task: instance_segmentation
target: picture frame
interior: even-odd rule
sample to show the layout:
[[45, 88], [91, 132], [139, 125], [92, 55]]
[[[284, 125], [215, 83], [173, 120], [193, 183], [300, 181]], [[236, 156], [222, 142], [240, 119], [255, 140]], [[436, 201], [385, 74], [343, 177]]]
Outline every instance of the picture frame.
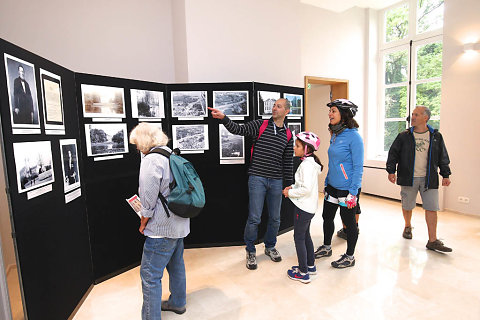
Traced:
[[61, 139], [59, 141], [62, 166], [63, 177], [64, 191], [66, 193], [79, 187], [80, 187], [80, 177], [78, 156], [77, 145], [76, 139]]
[[193, 120], [202, 119], [208, 116], [207, 109], [207, 91], [171, 91], [171, 103], [172, 117], [187, 120]]
[[39, 109], [38, 107], [36, 83], [35, 68], [34, 64], [5, 53], [4, 56], [10, 111], [10, 117], [12, 129], [18, 128], [37, 129], [37, 131], [27, 133], [40, 133]]
[[226, 115], [232, 118], [239, 117], [249, 117], [249, 92], [245, 90], [246, 91], [213, 91], [213, 107], [222, 111]]
[[141, 119], [145, 121], [157, 121], [165, 118], [164, 101], [164, 96], [163, 92], [159, 91], [155, 91], [136, 89], [130, 89], [131, 102], [132, 112], [132, 118], [137, 118]]
[[262, 117], [267, 117], [272, 115], [272, 110], [274, 103], [275, 105], [276, 100], [280, 99], [280, 92], [262, 91], [258, 91], [257, 96], [258, 94], [258, 115]]
[[63, 97], [61, 83], [61, 77], [44, 69], [40, 69], [40, 78], [42, 93], [43, 116], [45, 128], [47, 130], [65, 130], [64, 119]]
[[94, 123], [90, 124], [85, 124], [86, 146], [88, 157], [95, 156], [112, 155], [128, 153], [127, 126], [125, 123]]
[[54, 182], [55, 181], [52, 154], [50, 141], [35, 141], [31, 142], [23, 142], [13, 143], [14, 156], [15, 160], [16, 173], [18, 192], [23, 193]]
[[173, 148], [179, 148], [183, 152], [187, 153], [198, 152], [202, 152], [209, 149], [208, 132], [208, 125], [201, 124], [197, 125], [173, 125], [172, 128]]
[[91, 118], [125, 118], [125, 108], [124, 89], [122, 88], [97, 85], [81, 84], [82, 106], [84, 117]]

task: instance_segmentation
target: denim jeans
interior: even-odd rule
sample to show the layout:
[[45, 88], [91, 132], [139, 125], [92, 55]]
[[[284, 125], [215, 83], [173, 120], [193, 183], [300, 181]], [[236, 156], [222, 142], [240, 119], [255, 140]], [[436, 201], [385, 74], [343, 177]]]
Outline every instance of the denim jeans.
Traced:
[[295, 207], [294, 218], [294, 239], [300, 271], [304, 273], [308, 272], [308, 266], [314, 266], [315, 259], [314, 254], [314, 247], [312, 239], [311, 240], [310, 229], [311, 221], [315, 214], [312, 214]]
[[252, 175], [250, 175], [248, 180], [249, 194], [249, 214], [244, 233], [244, 238], [246, 245], [246, 250], [249, 252], [256, 252], [255, 246], [255, 242], [257, 238], [258, 226], [261, 221], [263, 206], [266, 198], [268, 213], [269, 214], [268, 221], [267, 230], [264, 237], [265, 248], [271, 248], [275, 247], [280, 223], [280, 213], [282, 201], [282, 189], [283, 183], [282, 179], [276, 179], [268, 178]]
[[170, 238], [152, 238], [146, 237], [143, 252], [140, 272], [142, 283], [143, 300], [142, 313], [142, 320], [161, 320], [162, 279], [165, 266], [169, 274], [169, 291], [170, 289], [169, 305], [180, 308], [186, 306], [186, 277], [183, 256], [184, 247], [183, 238], [174, 239]]

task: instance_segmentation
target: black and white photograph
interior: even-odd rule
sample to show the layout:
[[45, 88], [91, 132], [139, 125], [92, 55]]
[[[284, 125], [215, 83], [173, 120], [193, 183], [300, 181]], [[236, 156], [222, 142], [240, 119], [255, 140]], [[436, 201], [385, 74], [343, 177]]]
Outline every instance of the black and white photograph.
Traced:
[[248, 91], [213, 91], [213, 100], [214, 108], [221, 110], [224, 114], [230, 117], [245, 117], [249, 115], [249, 106]]
[[275, 104], [276, 100], [280, 99], [280, 93], [278, 92], [262, 91], [258, 91], [258, 115], [261, 116], [271, 116], [272, 114], [273, 105]]
[[54, 182], [53, 165], [52, 158], [51, 145], [50, 141], [36, 141], [34, 142], [29, 142], [13, 143], [14, 155], [16, 168], [18, 192], [22, 193], [50, 183]]
[[134, 118], [141, 118], [147, 120], [151, 119], [153, 120], [157, 120], [165, 118], [163, 92], [157, 91], [142, 90], [136, 89], [131, 89], [130, 92], [131, 96], [132, 116]]
[[291, 122], [287, 123], [287, 125], [288, 129], [289, 128], [291, 132], [293, 137], [294, 137], [294, 142], [296, 138], [295, 135], [301, 132], [301, 123], [299, 122]]
[[127, 127], [125, 123], [100, 123], [96, 124], [85, 124], [87, 155], [91, 156], [112, 155], [126, 153], [128, 152], [127, 131]]
[[189, 119], [194, 119], [203, 118], [207, 117], [207, 91], [171, 91], [171, 99], [172, 117], [182, 118]]
[[296, 116], [303, 116], [303, 97], [302, 95], [290, 94], [284, 93], [284, 98], [290, 101], [291, 105], [290, 111], [287, 117]]
[[233, 134], [228, 131], [223, 124], [219, 124], [220, 163], [221, 164], [241, 164], [245, 163], [244, 140], [244, 136], [236, 135]]
[[83, 109], [84, 117], [89, 117], [93, 118], [97, 117], [114, 118], [125, 118], [124, 88], [82, 84], [81, 86]]
[[64, 192], [66, 193], [80, 186], [80, 179], [78, 163], [78, 159], [77, 144], [75, 139], [62, 139], [64, 140], [59, 140], [62, 163], [63, 178], [64, 186]]
[[201, 151], [209, 149], [208, 132], [208, 125], [173, 125], [172, 128], [173, 144], [173, 148], [179, 148], [183, 152], [187, 153], [190, 151]]
[[8, 91], [10, 106], [10, 111], [12, 128], [40, 128], [37, 95], [36, 87], [35, 70], [34, 64], [28, 62], [7, 54], [5, 52], [4, 56]]
[[40, 69], [40, 78], [42, 91], [43, 113], [44, 122], [46, 130], [65, 130], [64, 121], [63, 100], [62, 96], [61, 77], [46, 70]]

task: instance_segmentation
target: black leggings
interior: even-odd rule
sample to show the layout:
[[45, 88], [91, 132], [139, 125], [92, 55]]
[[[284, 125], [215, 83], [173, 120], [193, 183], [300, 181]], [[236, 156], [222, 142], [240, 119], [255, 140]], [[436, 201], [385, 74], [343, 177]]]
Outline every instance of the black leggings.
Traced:
[[[355, 216], [358, 209], [358, 205], [351, 209], [340, 205], [340, 215], [343, 223], [346, 227], [347, 239], [347, 255], [354, 255], [355, 248], [358, 237], [358, 231]], [[334, 219], [339, 205], [324, 200], [323, 212], [322, 217], [323, 217], [324, 245], [331, 245], [331, 242], [335, 227], [334, 224]], [[327, 186], [326, 191], [335, 198], [348, 196], [348, 191], [338, 190], [330, 186]]]
[[310, 231], [310, 227], [311, 221], [314, 215], [295, 207], [294, 218], [294, 238], [298, 261], [299, 264], [299, 268], [302, 273], [306, 273], [308, 270], [308, 266], [313, 266], [315, 261], [314, 252], [314, 247], [313, 242], [311, 238]]

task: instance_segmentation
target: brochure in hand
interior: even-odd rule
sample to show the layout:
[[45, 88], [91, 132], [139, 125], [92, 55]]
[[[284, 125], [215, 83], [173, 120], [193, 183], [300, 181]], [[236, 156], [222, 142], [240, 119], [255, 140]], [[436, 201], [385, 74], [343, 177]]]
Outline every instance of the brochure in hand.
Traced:
[[141, 216], [140, 212], [142, 207], [139, 196], [135, 194], [130, 198], [125, 200], [128, 202], [128, 203], [139, 217], [140, 219], [141, 217]]

